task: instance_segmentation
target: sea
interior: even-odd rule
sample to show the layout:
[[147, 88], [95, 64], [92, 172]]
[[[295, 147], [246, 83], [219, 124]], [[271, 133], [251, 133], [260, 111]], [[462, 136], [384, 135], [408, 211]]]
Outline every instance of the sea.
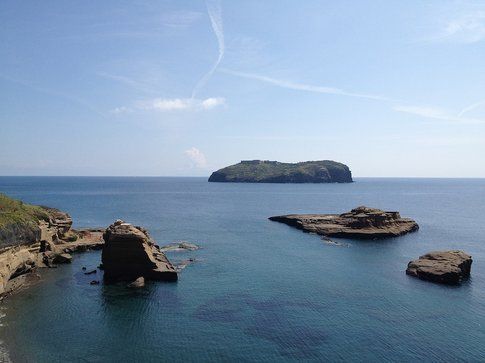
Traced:
[[[101, 261], [100, 251], [75, 254], [72, 264], [41, 271], [41, 282], [10, 297], [0, 304], [0, 351], [5, 361], [22, 362], [311, 362], [485, 362], [485, 179], [357, 178], [351, 184], [272, 184], [208, 183], [206, 178], [134, 177], [0, 177], [0, 192], [27, 202], [59, 208], [72, 216], [76, 228], [105, 227], [118, 218], [145, 227], [160, 246], [180, 241], [198, 244], [199, 250], [169, 252], [168, 257], [177, 264], [190, 259], [195, 260], [182, 270], [176, 283], [150, 282], [144, 289], [130, 289], [122, 285], [89, 285], [92, 279], [102, 280], [102, 272], [86, 276], [81, 268], [94, 269]], [[418, 232], [391, 239], [366, 241], [349, 239], [334, 239], [335, 243], [269, 220], [270, 216], [294, 213], [342, 213], [360, 205], [400, 212], [402, 216], [415, 219], [421, 225]], [[422, 281], [405, 274], [408, 262], [429, 251], [462, 249], [473, 256], [471, 278], [458, 286], [448, 286]]]

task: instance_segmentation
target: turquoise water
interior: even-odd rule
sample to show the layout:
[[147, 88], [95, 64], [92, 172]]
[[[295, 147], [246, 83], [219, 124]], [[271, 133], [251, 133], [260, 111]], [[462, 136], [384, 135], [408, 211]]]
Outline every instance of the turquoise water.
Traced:
[[[151, 283], [146, 289], [136, 291], [114, 286], [89, 286], [93, 277], [82, 274], [81, 266], [94, 267], [101, 261], [99, 251], [75, 255], [74, 264], [43, 272], [43, 282], [9, 299], [0, 306], [5, 316], [1, 319], [0, 336], [13, 361], [125, 362], [140, 361], [397, 361], [485, 361], [485, 179], [359, 179], [351, 184], [286, 185], [282, 184], [226, 184], [208, 183], [202, 178], [25, 178], [1, 177], [0, 191], [28, 202], [56, 207], [69, 212], [74, 218], [76, 227], [105, 226], [119, 218], [147, 227], [160, 245], [183, 239], [201, 246], [199, 251], [169, 254], [175, 261], [193, 257], [198, 261], [183, 270], [177, 283]], [[400, 212], [417, 220], [421, 228], [419, 232], [398, 238], [380, 241], [341, 240], [344, 246], [328, 246], [320, 238], [268, 220], [269, 216], [288, 213], [324, 213], [343, 212], [362, 204]], [[437, 249], [462, 249], [473, 255], [472, 278], [459, 287], [435, 285], [406, 276], [404, 272], [408, 261], [428, 251]]]

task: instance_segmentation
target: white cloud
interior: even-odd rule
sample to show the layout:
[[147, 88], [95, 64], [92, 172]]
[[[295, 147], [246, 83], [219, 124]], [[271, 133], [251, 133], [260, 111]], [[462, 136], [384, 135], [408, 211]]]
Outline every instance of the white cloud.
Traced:
[[398, 105], [393, 108], [395, 111], [407, 113], [426, 118], [444, 121], [453, 122], [476, 124], [485, 123], [485, 120], [478, 119], [474, 118], [470, 118], [462, 117], [454, 115], [447, 111], [439, 108], [428, 107], [414, 106], [408, 106]]
[[200, 103], [202, 108], [206, 109], [207, 110], [211, 109], [215, 107], [220, 106], [225, 104], [225, 99], [223, 98], [217, 97], [215, 98], [208, 98], [204, 100]]
[[221, 72], [239, 77], [256, 80], [274, 85], [280, 87], [294, 90], [311, 92], [346, 96], [360, 98], [364, 98], [385, 101], [390, 100], [385, 97], [376, 95], [348, 92], [344, 90], [337, 88], [325, 86], [318, 86], [278, 79], [256, 74], [240, 72], [226, 69], [221, 69]]
[[146, 109], [153, 109], [161, 111], [183, 110], [191, 107], [192, 103], [190, 99], [181, 99], [177, 98], [173, 99], [165, 99], [157, 98], [148, 103]]
[[179, 111], [190, 110], [194, 111], [203, 110], [209, 110], [214, 108], [225, 104], [225, 98], [219, 97], [214, 97], [212, 98], [203, 99], [181, 98], [158, 98], [150, 100], [143, 101], [137, 102], [137, 108], [145, 110], [152, 110], [164, 112], [173, 111]]
[[119, 114], [128, 113], [132, 111], [133, 110], [129, 108], [124, 106], [120, 106], [122, 107], [117, 107], [111, 110], [110, 112], [114, 114]]
[[207, 163], [205, 155], [198, 149], [194, 147], [191, 147], [191, 148], [187, 150], [184, 152], [186, 156], [190, 159], [193, 165], [198, 168], [205, 168], [207, 167]]
[[437, 41], [453, 41], [461, 43], [476, 43], [485, 40], [485, 11], [476, 9], [450, 20], [447, 22], [439, 34], [431, 39]]
[[450, 22], [447, 26], [445, 30], [445, 37], [452, 37], [467, 43], [473, 43], [478, 42], [485, 39], [485, 12], [480, 11], [474, 13], [468, 14]]

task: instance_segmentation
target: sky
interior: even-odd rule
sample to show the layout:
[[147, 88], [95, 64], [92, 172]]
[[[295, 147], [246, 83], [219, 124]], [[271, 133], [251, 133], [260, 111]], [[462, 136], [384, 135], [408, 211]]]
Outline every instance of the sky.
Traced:
[[485, 177], [485, 1], [408, 0], [338, 1], [244, 0], [150, 1], [128, 0], [31, 1], [2, 0], [0, 8], [0, 175], [185, 176], [206, 176], [216, 169], [250, 158], [288, 162], [331, 159], [348, 164], [355, 177]]

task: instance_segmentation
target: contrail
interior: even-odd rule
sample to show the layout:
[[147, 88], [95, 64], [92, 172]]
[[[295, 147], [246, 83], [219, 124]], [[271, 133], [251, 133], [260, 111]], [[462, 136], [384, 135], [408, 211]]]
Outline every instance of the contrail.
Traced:
[[218, 45], [218, 57], [216, 61], [212, 67], [198, 82], [194, 88], [192, 94], [192, 100], [202, 87], [206, 84], [213, 74], [219, 65], [224, 55], [225, 51], [225, 47], [223, 27], [222, 16], [222, 11], [221, 4], [219, 0], [207, 0], [206, 5], [212, 28], [217, 39]]
[[70, 95], [65, 93], [50, 89], [36, 86], [27, 82], [22, 80], [16, 79], [0, 74], [0, 79], [6, 80], [6, 81], [14, 83], [30, 89], [34, 91], [54, 96], [58, 97], [63, 98], [77, 104], [82, 106], [104, 118], [108, 117], [96, 108], [92, 106], [83, 99], [76, 96]]
[[344, 90], [337, 88], [325, 86], [318, 86], [300, 83], [291, 82], [289, 81], [272, 78], [265, 76], [256, 74], [240, 72], [226, 69], [220, 69], [221, 72], [239, 77], [257, 80], [259, 81], [268, 83], [279, 87], [296, 90], [318, 93], [332, 94], [353, 97], [370, 99], [384, 101], [393, 101], [383, 96], [376, 95], [348, 92]]
[[483, 100], [481, 101], [468, 106], [461, 110], [459, 114], [458, 113], [458, 117], [462, 117], [464, 114], [477, 108], [483, 105], [485, 105], [485, 100]]

